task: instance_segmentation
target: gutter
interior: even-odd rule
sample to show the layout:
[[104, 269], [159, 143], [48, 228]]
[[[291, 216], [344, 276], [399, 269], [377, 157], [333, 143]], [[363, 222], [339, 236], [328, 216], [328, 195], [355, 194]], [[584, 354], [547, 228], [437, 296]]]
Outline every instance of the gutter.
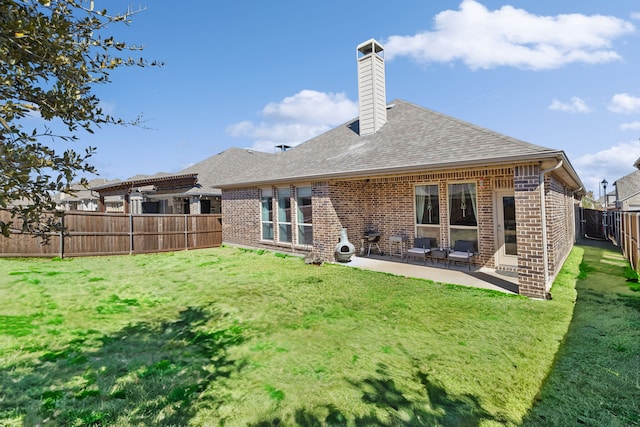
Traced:
[[[251, 187], [255, 187], [263, 185], [275, 185], [293, 182], [311, 182], [338, 179], [343, 180], [367, 178], [376, 175], [382, 176], [389, 175], [401, 174], [424, 173], [425, 171], [458, 169], [466, 167], [487, 167], [501, 165], [508, 163], [530, 162], [548, 159], [557, 159], [559, 155], [565, 158], [564, 153], [557, 151], [554, 151], [543, 154], [533, 155], [529, 154], [496, 158], [490, 160], [484, 159], [477, 159], [460, 162], [435, 163], [426, 165], [413, 165], [408, 167], [404, 166], [386, 168], [366, 169], [307, 175], [289, 176], [240, 182], [214, 183], [215, 188], [225, 189]], [[576, 181], [577, 185], [582, 184], [575, 173], [571, 170], [570, 176]]]
[[548, 289], [549, 274], [548, 267], [548, 259], [547, 236], [546, 206], [545, 193], [544, 176], [548, 173], [558, 169], [563, 166], [563, 159], [559, 159], [557, 164], [551, 168], [545, 169], [540, 171], [539, 178], [540, 197], [541, 209], [542, 237], [544, 281], [545, 289]]

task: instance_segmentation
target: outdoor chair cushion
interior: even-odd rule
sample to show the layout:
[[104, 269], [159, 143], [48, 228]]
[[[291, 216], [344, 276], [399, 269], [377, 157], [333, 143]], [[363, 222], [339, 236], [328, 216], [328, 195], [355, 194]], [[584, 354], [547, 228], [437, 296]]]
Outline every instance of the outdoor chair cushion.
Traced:
[[449, 262], [467, 262], [469, 265], [469, 270], [471, 267], [471, 262], [474, 255], [474, 242], [465, 240], [457, 240], [454, 245], [453, 249], [448, 255]]
[[423, 257], [426, 266], [426, 258], [427, 254], [431, 251], [430, 242], [430, 238], [415, 238], [413, 247], [407, 250], [407, 258], [412, 257]]

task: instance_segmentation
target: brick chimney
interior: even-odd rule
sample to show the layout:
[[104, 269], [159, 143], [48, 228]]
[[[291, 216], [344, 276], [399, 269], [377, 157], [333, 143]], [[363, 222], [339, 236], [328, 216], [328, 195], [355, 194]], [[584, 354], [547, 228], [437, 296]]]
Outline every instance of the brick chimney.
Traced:
[[373, 134], [379, 130], [386, 122], [386, 99], [385, 76], [383, 49], [382, 45], [373, 39], [371, 39], [357, 46], [358, 78], [359, 114], [359, 122], [360, 136], [364, 136]]

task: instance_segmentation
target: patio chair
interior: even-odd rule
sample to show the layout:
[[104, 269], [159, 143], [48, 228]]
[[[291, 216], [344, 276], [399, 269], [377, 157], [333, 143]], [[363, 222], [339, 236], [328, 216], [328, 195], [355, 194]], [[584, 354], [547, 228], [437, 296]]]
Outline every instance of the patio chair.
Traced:
[[448, 255], [448, 263], [451, 264], [451, 262], [458, 262], [467, 263], [470, 271], [471, 269], [472, 260], [475, 254], [474, 249], [474, 242], [466, 240], [457, 240], [454, 245], [453, 249]]
[[371, 251], [372, 247], [376, 248], [379, 254], [383, 254], [378, 243], [380, 239], [381, 233], [380, 233], [375, 230], [367, 230], [369, 231], [365, 231], [365, 236], [367, 240], [368, 245], [367, 256], [370, 256]]
[[421, 258], [424, 260], [424, 264], [426, 265], [427, 256], [431, 251], [431, 240], [428, 238], [415, 238], [413, 246], [407, 250], [407, 263], [410, 257]]

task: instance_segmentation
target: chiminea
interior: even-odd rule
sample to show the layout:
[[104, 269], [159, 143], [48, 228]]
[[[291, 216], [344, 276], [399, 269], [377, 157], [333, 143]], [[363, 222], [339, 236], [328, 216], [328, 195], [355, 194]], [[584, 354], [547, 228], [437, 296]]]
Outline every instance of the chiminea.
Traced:
[[341, 231], [340, 240], [336, 247], [335, 252], [335, 257], [338, 262], [349, 262], [351, 257], [355, 253], [355, 249], [354, 245], [349, 242], [347, 235], [347, 229], [343, 228]]

